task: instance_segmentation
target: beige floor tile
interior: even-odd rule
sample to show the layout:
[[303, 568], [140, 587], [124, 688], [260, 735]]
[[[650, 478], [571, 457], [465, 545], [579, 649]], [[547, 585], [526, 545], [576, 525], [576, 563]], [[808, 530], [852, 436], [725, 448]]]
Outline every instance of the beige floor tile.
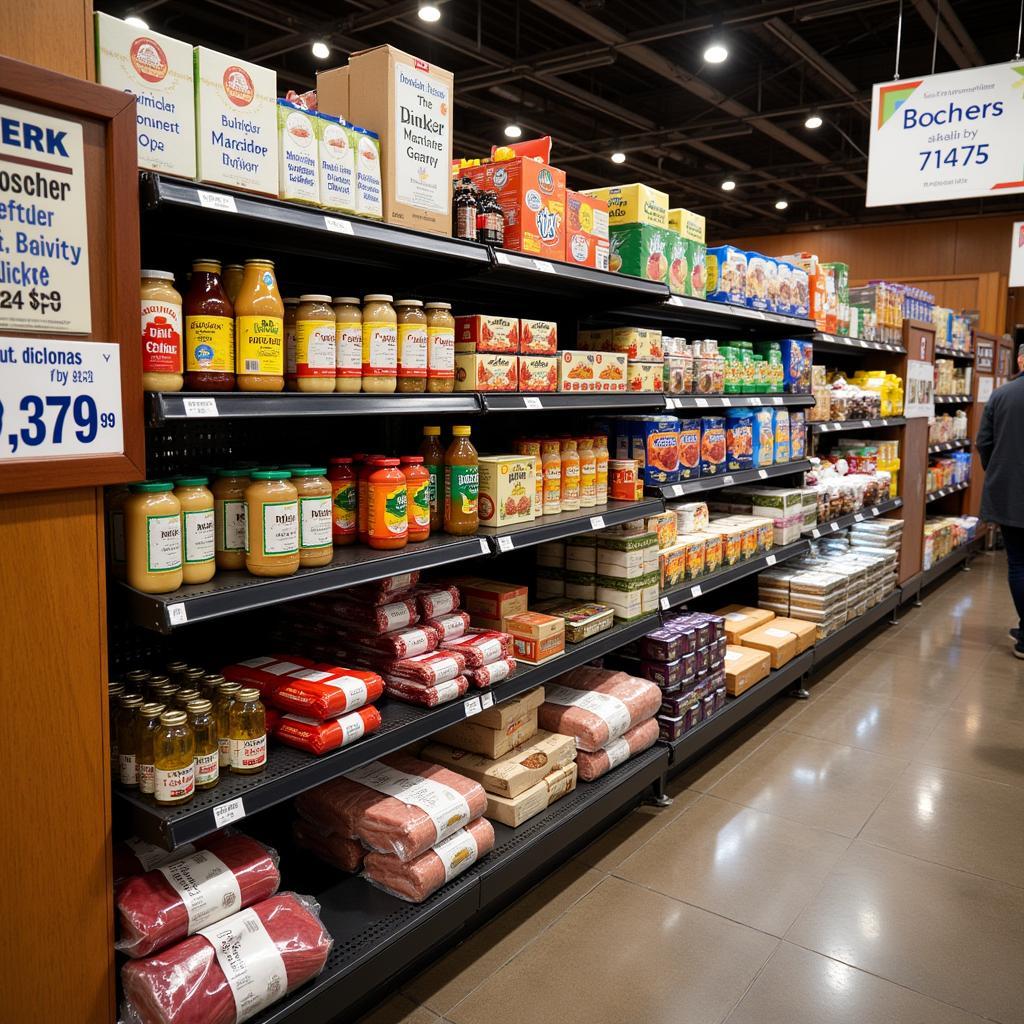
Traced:
[[444, 1016], [455, 1024], [559, 1024], [587, 1021], [611, 1024], [635, 1020], [648, 1024], [719, 1024], [775, 949], [776, 939], [614, 877], [608, 877], [539, 938]]
[[978, 715], [986, 713], [1017, 722], [1024, 722], [1024, 663], [1013, 659], [1014, 666], [1019, 664], [1023, 667], [1019, 670], [1005, 671], [1001, 669], [984, 668], [970, 679], [952, 704], [952, 709]]
[[992, 640], [970, 641], [947, 622], [936, 622], [931, 628], [895, 636], [880, 638], [874, 648], [876, 653], [883, 652], [939, 665], [948, 670], [959, 672], [971, 672], [979, 668], [991, 651]]
[[667, 791], [672, 797], [688, 788], [702, 792], [706, 792], [779, 730], [770, 723], [765, 724], [757, 719], [736, 730], [720, 741], [706, 754], [668, 781]]
[[923, 662], [915, 658], [876, 650], [868, 650], [849, 663], [847, 670], [832, 689], [836, 692], [855, 690], [942, 706], [950, 705], [966, 682], [965, 674], [932, 662]]
[[982, 1019], [824, 956], [783, 942], [737, 1007], [727, 1019], [726, 1024], [877, 1024], [983, 1024]]
[[905, 765], [905, 761], [788, 732], [778, 732], [709, 790], [713, 795], [766, 812], [851, 837], [855, 836], [873, 812]]
[[441, 1018], [402, 994], [395, 994], [366, 1015], [360, 1018], [356, 1024], [439, 1024]]
[[967, 711], [950, 709], [946, 711], [928, 740], [914, 756], [916, 761], [1024, 788], [1024, 723], [1003, 717], [997, 709], [983, 704]]
[[788, 940], [962, 1009], [1009, 1024], [1024, 1022], [1024, 927], [1024, 890], [906, 856], [855, 841], [787, 935]]
[[705, 795], [690, 811], [674, 820], [614, 872], [621, 877], [773, 935], [782, 936], [847, 847], [848, 839]]
[[860, 834], [860, 839], [898, 852], [1019, 886], [1024, 886], [1024, 789], [919, 764], [910, 764]]
[[474, 933], [453, 950], [403, 986], [405, 995], [435, 1012], [442, 1015], [524, 948], [600, 882], [603, 876], [580, 862], [571, 861], [522, 897], [496, 918]]

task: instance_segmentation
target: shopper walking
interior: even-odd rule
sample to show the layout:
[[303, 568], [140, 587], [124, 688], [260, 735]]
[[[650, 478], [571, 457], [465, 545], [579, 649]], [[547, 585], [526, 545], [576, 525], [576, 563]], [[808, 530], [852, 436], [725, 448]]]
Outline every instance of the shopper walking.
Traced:
[[981, 507], [981, 519], [999, 524], [1003, 536], [1008, 560], [1008, 580], [1018, 619], [1017, 626], [1009, 631], [1015, 640], [1014, 655], [1024, 660], [1024, 525], [1024, 374], [1019, 374], [1002, 386], [994, 390], [985, 406], [976, 444], [985, 474]]

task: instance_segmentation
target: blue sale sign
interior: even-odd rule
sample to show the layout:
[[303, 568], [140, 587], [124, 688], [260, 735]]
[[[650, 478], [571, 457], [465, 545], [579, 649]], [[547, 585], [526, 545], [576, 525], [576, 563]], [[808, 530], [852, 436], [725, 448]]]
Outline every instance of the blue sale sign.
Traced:
[[119, 346], [115, 343], [31, 338], [0, 337], [0, 463], [45, 457], [120, 454], [124, 452]]
[[873, 94], [866, 206], [870, 207], [1024, 193], [1024, 63], [1013, 62], [876, 85]]

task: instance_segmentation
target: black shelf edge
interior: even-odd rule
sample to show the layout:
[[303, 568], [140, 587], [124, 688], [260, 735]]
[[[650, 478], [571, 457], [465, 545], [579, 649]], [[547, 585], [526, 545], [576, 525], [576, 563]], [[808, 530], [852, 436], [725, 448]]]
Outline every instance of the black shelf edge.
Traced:
[[931, 503], [953, 494], [967, 489], [970, 485], [970, 481], [965, 481], [960, 483], [947, 486], [926, 494], [925, 499], [925, 504]]
[[971, 404], [973, 400], [970, 394], [964, 395], [934, 395], [934, 402], [936, 405], [943, 404]]
[[665, 395], [665, 405], [668, 410], [694, 410], [732, 408], [772, 407], [809, 407], [815, 404], [813, 396], [805, 394], [751, 394], [747, 395]]
[[490, 695], [495, 703], [508, 700], [638, 638], [658, 626], [661, 617], [657, 613], [617, 626], [580, 643], [568, 645], [565, 653], [537, 666], [522, 664], [517, 674], [488, 690], [474, 691], [459, 699], [428, 709], [384, 697], [379, 703], [383, 722], [379, 730], [355, 744], [319, 757], [274, 742], [267, 770], [256, 777], [226, 775], [215, 788], [196, 796], [191, 803], [177, 807], [162, 807], [136, 791], [115, 788], [115, 798], [130, 812], [136, 834], [170, 850], [209, 834], [226, 822], [219, 819], [230, 812], [232, 822], [253, 815], [376, 759], [424, 739], [480, 710], [480, 700]]
[[726, 335], [744, 332], [766, 338], [811, 337], [815, 329], [813, 321], [771, 312], [751, 309], [746, 307], [687, 296], [673, 295], [656, 306], [620, 308], [599, 316], [623, 322], [634, 320], [665, 325], [668, 329], [698, 328]]
[[812, 539], [818, 539], [859, 522], [878, 517], [883, 514], [903, 506], [902, 498], [897, 497], [840, 517], [834, 520], [819, 524], [813, 528], [809, 527], [805, 528], [804, 533]]
[[806, 425], [811, 432], [817, 434], [837, 432], [847, 432], [865, 429], [872, 429], [888, 427], [902, 426], [906, 424], [906, 418], [902, 416], [891, 416], [882, 418], [819, 422], [810, 422]]
[[919, 573], [919, 583], [916, 588], [918, 592], [967, 559], [973, 554], [982, 538], [975, 537], [958, 547], [948, 555], [940, 559], [929, 568]]
[[873, 351], [901, 355], [906, 354], [906, 348], [900, 344], [876, 341], [831, 334], [817, 331], [812, 335], [815, 348], [825, 352], [850, 353]]
[[960, 351], [955, 349], [935, 346], [933, 354], [937, 357], [951, 358], [966, 362], [974, 362], [975, 357], [973, 353]]
[[665, 511], [661, 498], [649, 498], [634, 502], [612, 501], [606, 504], [576, 511], [541, 517], [533, 521], [499, 528], [481, 527], [478, 535], [492, 540], [495, 551], [501, 553], [614, 526]]
[[849, 622], [830, 636], [817, 643], [813, 649], [815, 666], [832, 656], [848, 643], [857, 638], [901, 603], [901, 594], [898, 586], [893, 592], [889, 594], [864, 614]]
[[813, 664], [813, 648], [809, 648], [735, 698], [727, 698], [725, 706], [706, 720], [669, 743], [672, 770], [677, 771], [709, 749], [726, 733], [740, 725], [771, 700], [811, 671]]
[[757, 573], [764, 569], [789, 560], [808, 551], [810, 546], [807, 540], [803, 539], [746, 560], [715, 573], [682, 585], [671, 588], [661, 595], [660, 604], [663, 611], [704, 595], [741, 579]]
[[741, 484], [758, 483], [768, 479], [803, 472], [811, 468], [810, 460], [805, 459], [758, 469], [737, 471], [672, 483], [647, 486], [647, 493], [659, 494], [667, 500]]
[[953, 450], [968, 449], [971, 447], [972, 443], [970, 439], [962, 439], [951, 441], [934, 443], [928, 446], [928, 454], [938, 454]]
[[523, 393], [494, 393], [482, 392], [480, 396], [484, 412], [593, 410], [611, 413], [635, 409], [664, 409], [666, 400], [663, 394], [654, 392], [635, 393], [631, 392], [564, 394], [547, 392], [535, 394]]

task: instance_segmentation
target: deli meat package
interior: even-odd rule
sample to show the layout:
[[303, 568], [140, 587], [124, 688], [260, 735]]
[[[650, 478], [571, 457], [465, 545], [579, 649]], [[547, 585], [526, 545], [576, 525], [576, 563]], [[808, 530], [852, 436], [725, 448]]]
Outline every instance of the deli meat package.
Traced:
[[300, 818], [293, 822], [293, 836], [298, 846], [308, 850], [324, 862], [343, 870], [354, 873], [360, 870], [366, 851], [362, 844], [357, 840], [342, 836], [333, 832], [325, 831], [318, 826]]
[[432, 685], [445, 682], [461, 675], [467, 664], [466, 657], [459, 651], [440, 650], [395, 661], [380, 663], [383, 675], [406, 678], [425, 685]]
[[420, 574], [419, 569], [414, 571], [398, 574], [378, 580], [346, 588], [345, 593], [351, 601], [376, 605], [380, 605], [392, 602], [400, 597], [405, 597], [418, 585]]
[[321, 755], [349, 744], [378, 729], [382, 722], [380, 713], [374, 705], [368, 705], [351, 713], [323, 721], [313, 718], [292, 714], [282, 715], [271, 732], [279, 742], [317, 755]]
[[282, 892], [220, 921], [148, 959], [130, 961], [121, 969], [126, 1024], [235, 1024], [249, 1019], [322, 972], [334, 942], [319, 920], [319, 906], [313, 898]]
[[661, 691], [654, 683], [624, 673], [585, 665], [561, 676], [556, 683], [545, 687], [545, 701], [538, 710], [538, 727], [551, 732], [575, 736], [578, 750], [596, 751], [622, 736], [631, 728], [656, 714], [661, 705]]
[[477, 668], [467, 668], [465, 675], [476, 688], [485, 688], [510, 677], [514, 674], [517, 664], [515, 659], [511, 657], [505, 657]]
[[442, 651], [457, 652], [464, 656], [466, 667], [478, 668], [495, 661], [512, 656], [512, 638], [510, 634], [497, 631], [471, 629], [461, 637], [441, 642]]
[[596, 780], [631, 757], [649, 748], [658, 740], [660, 728], [656, 718], [650, 718], [627, 731], [624, 735], [613, 741], [603, 748], [593, 752], [577, 751], [576, 763], [580, 780], [587, 782]]
[[455, 611], [445, 615], [435, 618], [426, 619], [421, 625], [432, 628], [436, 633], [440, 642], [457, 638], [465, 634], [470, 625], [470, 617], [468, 613], [461, 611]]
[[295, 802], [299, 813], [307, 820], [327, 830], [360, 840], [372, 850], [393, 854], [404, 862], [415, 858], [483, 814], [486, 808], [486, 793], [480, 784], [440, 766], [427, 763], [404, 753], [395, 753], [299, 795]]
[[363, 876], [378, 887], [395, 896], [413, 903], [422, 902], [449, 881], [461, 874], [493, 849], [495, 841], [493, 826], [486, 818], [480, 817], [468, 824], [418, 857], [406, 862], [393, 855], [371, 852], [366, 854]]
[[131, 837], [124, 840], [115, 842], [112, 849], [113, 863], [113, 873], [115, 889], [119, 891], [123, 882], [136, 875], [140, 875], [194, 852], [198, 845], [203, 845], [202, 841], [192, 844], [184, 844], [172, 852], [136, 837]]
[[383, 604], [374, 605], [348, 599], [350, 592], [346, 591], [346, 598], [318, 598], [310, 603], [309, 609], [315, 617], [343, 629], [352, 628], [360, 632], [378, 635], [417, 624], [420, 617], [416, 601], [413, 597], [402, 597]]
[[433, 588], [425, 587], [420, 589], [416, 595], [417, 604], [424, 619], [433, 619], [455, 611], [460, 608], [460, 593], [458, 588], [453, 585], [443, 587]]
[[129, 880], [121, 888], [116, 901], [120, 933], [117, 949], [133, 958], [144, 957], [204, 928], [239, 910], [274, 894], [280, 885], [277, 853], [250, 837], [237, 833], [225, 833], [207, 840], [202, 849]]
[[410, 703], [426, 707], [432, 707], [445, 703], [465, 694], [469, 687], [469, 681], [465, 676], [461, 675], [453, 679], [438, 683], [426, 683], [395, 676], [385, 676], [385, 691], [388, 696]]

